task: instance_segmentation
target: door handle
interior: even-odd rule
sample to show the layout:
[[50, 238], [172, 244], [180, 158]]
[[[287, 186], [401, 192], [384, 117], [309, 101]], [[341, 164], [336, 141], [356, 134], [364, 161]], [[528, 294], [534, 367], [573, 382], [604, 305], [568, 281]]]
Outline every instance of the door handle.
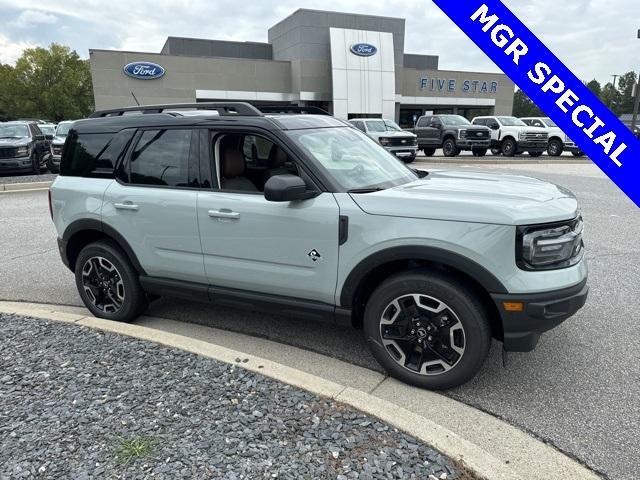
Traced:
[[130, 202], [126, 202], [122, 203], [114, 203], [114, 207], [117, 209], [122, 210], [126, 210], [137, 211], [139, 208], [139, 206]]
[[208, 215], [213, 218], [235, 219], [239, 219], [240, 217], [240, 213], [229, 210], [224, 209], [222, 210], [210, 210], [208, 211]]

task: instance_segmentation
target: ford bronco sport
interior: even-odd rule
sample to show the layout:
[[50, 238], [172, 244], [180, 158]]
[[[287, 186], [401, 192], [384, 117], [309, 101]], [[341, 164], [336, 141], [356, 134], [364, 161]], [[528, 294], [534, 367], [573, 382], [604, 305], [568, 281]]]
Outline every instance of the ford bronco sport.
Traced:
[[[528, 351], [535, 347], [541, 333], [560, 324], [584, 305], [588, 291], [580, 211], [574, 195], [561, 187], [527, 177], [467, 172], [411, 170], [357, 129], [331, 116], [315, 114], [269, 114], [245, 103], [196, 104], [134, 107], [98, 112], [73, 124], [64, 147], [60, 175], [50, 188], [50, 204], [62, 260], [74, 273], [81, 300], [96, 317], [130, 322], [143, 313], [152, 299], [164, 295], [295, 316], [302, 321], [317, 319], [362, 328], [375, 358], [395, 377], [423, 388], [444, 389], [465, 383], [480, 369], [493, 337], [503, 342], [505, 350]], [[180, 114], [181, 108], [191, 108], [189, 116]]]

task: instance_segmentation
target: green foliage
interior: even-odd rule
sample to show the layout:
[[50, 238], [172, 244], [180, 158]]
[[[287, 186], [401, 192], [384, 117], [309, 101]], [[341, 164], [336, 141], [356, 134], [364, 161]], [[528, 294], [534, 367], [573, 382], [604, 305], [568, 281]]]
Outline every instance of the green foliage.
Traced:
[[[633, 111], [634, 99], [632, 96], [632, 91], [634, 83], [638, 82], [638, 76], [635, 72], [631, 71], [619, 77], [618, 83], [616, 87], [610, 82], [602, 86], [595, 78], [585, 85], [606, 105], [618, 116], [625, 113], [630, 113]], [[538, 116], [544, 116], [538, 107], [520, 89], [514, 93], [514, 102], [513, 113], [515, 117]]]
[[53, 43], [48, 49], [40, 47], [25, 50], [14, 66], [0, 64], [0, 117], [15, 118], [41, 118], [56, 121], [86, 117], [93, 109], [93, 94], [91, 77], [88, 60], [81, 60], [77, 53], [68, 47]]
[[514, 98], [513, 115], [517, 117], [528, 117], [545, 116], [543, 113], [535, 104], [522, 90], [518, 89], [514, 94]]
[[147, 438], [141, 437], [123, 438], [125, 437], [117, 437], [117, 443], [114, 448], [115, 455], [118, 461], [125, 465], [129, 464], [137, 459], [149, 456], [153, 449], [156, 442]]

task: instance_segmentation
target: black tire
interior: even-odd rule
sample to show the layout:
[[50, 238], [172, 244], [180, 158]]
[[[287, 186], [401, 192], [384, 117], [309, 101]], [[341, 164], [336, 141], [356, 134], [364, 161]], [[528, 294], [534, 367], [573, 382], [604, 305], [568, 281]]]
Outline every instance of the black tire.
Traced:
[[41, 174], [40, 163], [40, 161], [36, 152], [35, 151], [32, 155], [31, 162], [32, 163], [31, 168], [31, 174], [36, 175], [37, 175]]
[[533, 158], [542, 156], [543, 152], [539, 151], [530, 151], [528, 156], [535, 157]]
[[516, 155], [517, 151], [517, 145], [514, 139], [510, 138], [506, 138], [502, 143], [502, 155], [508, 157], [512, 157]]
[[446, 157], [454, 157], [460, 154], [460, 150], [457, 146], [454, 139], [450, 138], [449, 138], [444, 141], [443, 146], [443, 152]]
[[[137, 272], [124, 252], [113, 242], [106, 240], [102, 240], [90, 244], [82, 249], [75, 263], [75, 274], [76, 284], [82, 301], [94, 316], [114, 321], [129, 322], [135, 319], [145, 311], [148, 306], [148, 297], [140, 285]], [[95, 258], [101, 258], [115, 268], [114, 276], [119, 279], [122, 286], [118, 286], [117, 290], [121, 290], [123, 299], [119, 308], [114, 310], [100, 307], [100, 299], [105, 297], [99, 292], [95, 293], [96, 289], [89, 287], [85, 280], [93, 272], [93, 267], [87, 266], [87, 262], [93, 261], [95, 265]], [[89, 293], [85, 290], [85, 286], [91, 291], [94, 299], [90, 297]], [[117, 305], [113, 301], [113, 309]], [[109, 283], [108, 279], [104, 278], [105, 282]]]
[[473, 155], [477, 157], [483, 157], [486, 155], [487, 151], [487, 149], [486, 148], [482, 148], [474, 147], [472, 150]]
[[[490, 326], [484, 308], [476, 297], [462, 284], [440, 273], [422, 272], [407, 272], [394, 275], [386, 280], [375, 290], [366, 306], [364, 317], [364, 332], [371, 351], [378, 362], [394, 377], [404, 382], [423, 388], [435, 390], [452, 388], [463, 384], [475, 376], [481, 367], [488, 353], [491, 342]], [[434, 356], [435, 349], [412, 346], [410, 341], [403, 341], [402, 345], [411, 349], [409, 355], [399, 356], [395, 344], [385, 346], [382, 342], [389, 342], [388, 337], [383, 337], [383, 316], [387, 316], [390, 309], [398, 311], [393, 301], [411, 300], [411, 293], [429, 297], [428, 301], [435, 299], [446, 306], [444, 313], [453, 313], [452, 317], [455, 321], [456, 333], [462, 324], [463, 351], [448, 370], [441, 367], [443, 372], [427, 373], [428, 366], [423, 361], [423, 354], [417, 362], [417, 368], [410, 368], [412, 355], [421, 351]], [[425, 334], [432, 341], [433, 335], [446, 341], [452, 335], [451, 328], [429, 334], [425, 333], [425, 324], [416, 323], [413, 318], [410, 328], [420, 327], [415, 337]], [[401, 310], [391, 324], [393, 332], [411, 332], [403, 326], [406, 318]], [[434, 318], [422, 321], [427, 323], [429, 329], [438, 321], [434, 313]], [[449, 355], [458, 355], [457, 351], [449, 351]], [[438, 347], [436, 342], [433, 347], [441, 349], [444, 342]], [[423, 336], [421, 341], [426, 342], [427, 338]], [[425, 368], [425, 373], [417, 372]], [[389, 335], [388, 330], [384, 335]]]
[[59, 173], [59, 167], [55, 166], [52, 159], [50, 159], [47, 163], [47, 169], [52, 173]]
[[415, 158], [415, 156], [410, 156], [412, 157], [404, 157], [400, 159], [406, 164], [409, 164], [414, 162]]
[[502, 154], [502, 152], [501, 148], [491, 148], [490, 150], [493, 156], [498, 156]]
[[430, 157], [434, 155], [436, 151], [436, 149], [434, 148], [424, 148], [423, 151], [425, 156]]
[[556, 139], [553, 139], [549, 141], [547, 150], [547, 154], [554, 157], [563, 155], [562, 154], [564, 149], [564, 145], [563, 144], [560, 140]]
[[574, 151], [572, 152], [573, 156], [577, 157], [581, 157], [585, 156], [585, 153], [581, 151], [578, 152]]

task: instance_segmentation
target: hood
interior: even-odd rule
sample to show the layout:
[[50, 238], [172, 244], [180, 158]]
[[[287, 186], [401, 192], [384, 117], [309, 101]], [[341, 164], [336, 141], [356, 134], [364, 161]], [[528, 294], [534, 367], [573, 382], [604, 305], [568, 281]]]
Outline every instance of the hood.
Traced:
[[556, 185], [530, 177], [473, 172], [441, 170], [432, 172], [425, 178], [400, 186], [377, 192], [365, 194], [352, 194], [352, 197], [362, 210], [369, 214], [378, 215], [509, 225], [527, 225], [560, 221], [574, 218], [578, 213], [578, 205], [575, 196], [569, 191]]
[[29, 137], [23, 137], [19, 138], [0, 138], [0, 147], [13, 147], [26, 146], [30, 144], [30, 140]]
[[379, 136], [382, 137], [397, 137], [412, 138], [417, 137], [415, 134], [407, 131], [401, 131], [389, 130], [391, 131], [381, 132], [373, 132], [371, 133], [375, 133]]
[[64, 145], [66, 138], [67, 137], [63, 137], [55, 136], [52, 141], [52, 144], [55, 145]]

